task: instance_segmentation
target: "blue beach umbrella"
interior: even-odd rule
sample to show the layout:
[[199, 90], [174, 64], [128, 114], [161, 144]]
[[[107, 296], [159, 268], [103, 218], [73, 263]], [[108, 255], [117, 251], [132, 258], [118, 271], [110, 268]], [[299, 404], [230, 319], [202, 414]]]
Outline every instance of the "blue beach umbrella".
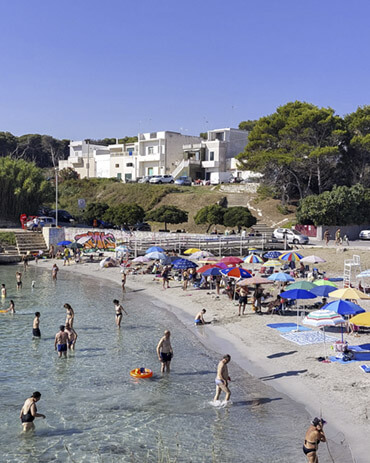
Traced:
[[294, 281], [296, 280], [288, 274], [283, 272], [279, 272], [273, 274], [268, 277], [268, 280], [273, 281], [279, 281], [283, 282]]
[[216, 267], [213, 267], [208, 269], [202, 273], [205, 276], [216, 276], [221, 275], [221, 269]]
[[162, 260], [166, 258], [167, 257], [164, 253], [156, 251], [148, 253], [146, 255], [149, 259], [158, 260]]
[[146, 250], [146, 254], [154, 252], [164, 252], [164, 249], [160, 247], [156, 246], [153, 246], [151, 247]]
[[181, 258], [179, 258], [173, 262], [173, 268], [176, 269], [182, 269], [195, 268], [199, 266], [195, 263], [189, 260]]
[[234, 268], [225, 269], [221, 270], [221, 273], [227, 276], [228, 276], [236, 278], [250, 278], [253, 276], [248, 271], [242, 268], [238, 267], [232, 267]]
[[323, 285], [319, 286], [316, 286], [309, 290], [317, 296], [325, 297], [329, 297], [331, 292], [335, 291], [337, 289], [333, 286], [329, 285]]
[[333, 312], [335, 312], [341, 315], [353, 315], [365, 312], [365, 310], [358, 305], [354, 303], [348, 301], [342, 300], [337, 300], [333, 302], [331, 302], [322, 307], [322, 309], [329, 310]]
[[282, 253], [278, 251], [269, 251], [263, 255], [264, 258], [271, 259], [278, 259]]
[[179, 257], [177, 256], [167, 256], [162, 260], [161, 261], [162, 265], [172, 265], [173, 262], [179, 259]]
[[280, 294], [280, 296], [286, 299], [295, 299], [293, 300], [300, 299], [312, 299], [317, 297], [313, 292], [303, 289], [292, 289], [290, 290], [284, 291], [284, 292]]
[[72, 242], [67, 240], [63, 240], [65, 241], [61, 241], [56, 244], [59, 246], [69, 246], [67, 245], [72, 244]]

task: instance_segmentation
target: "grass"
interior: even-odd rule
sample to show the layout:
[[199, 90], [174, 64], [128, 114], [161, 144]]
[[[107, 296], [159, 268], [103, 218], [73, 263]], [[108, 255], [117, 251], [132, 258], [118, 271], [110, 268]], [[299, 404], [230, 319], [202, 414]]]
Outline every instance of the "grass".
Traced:
[[15, 234], [12, 232], [0, 232], [0, 243], [8, 245], [16, 245], [16, 243]]

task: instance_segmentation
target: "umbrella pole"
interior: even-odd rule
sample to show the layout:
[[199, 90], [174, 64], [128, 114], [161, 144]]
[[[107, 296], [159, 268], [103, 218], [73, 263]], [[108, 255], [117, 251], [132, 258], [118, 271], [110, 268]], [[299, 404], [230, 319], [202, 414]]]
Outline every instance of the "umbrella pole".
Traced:
[[326, 342], [325, 330], [325, 326], [323, 327], [324, 339], [324, 347], [325, 355], [325, 359], [327, 359], [327, 355]]

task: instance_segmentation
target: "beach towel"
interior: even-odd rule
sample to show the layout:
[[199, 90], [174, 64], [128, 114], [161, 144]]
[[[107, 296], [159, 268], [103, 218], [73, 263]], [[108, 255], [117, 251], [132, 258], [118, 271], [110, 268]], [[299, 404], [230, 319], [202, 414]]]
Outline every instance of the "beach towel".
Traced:
[[355, 362], [355, 360], [344, 361], [342, 358], [338, 358], [333, 356], [329, 356], [329, 360], [332, 362], [336, 362], [342, 364], [347, 364]]
[[363, 344], [361, 345], [357, 345], [347, 347], [351, 350], [351, 351], [360, 353], [363, 352], [369, 352], [370, 350], [370, 344]]
[[287, 333], [294, 330], [303, 331], [312, 331], [310, 328], [299, 325], [297, 329], [297, 324], [293, 323], [278, 323], [274, 324], [267, 324], [266, 326], [270, 327], [270, 328], [278, 330], [281, 333]]
[[[324, 343], [324, 336], [322, 332], [318, 331], [312, 331], [297, 332], [291, 332], [279, 335], [285, 339], [289, 341], [293, 342], [299, 345], [306, 345], [320, 343]], [[325, 339], [327, 343], [330, 343], [339, 340], [331, 336], [325, 335]]]
[[363, 371], [365, 373], [370, 373], [370, 368], [369, 366], [364, 364], [365, 365], [360, 365], [360, 367]]

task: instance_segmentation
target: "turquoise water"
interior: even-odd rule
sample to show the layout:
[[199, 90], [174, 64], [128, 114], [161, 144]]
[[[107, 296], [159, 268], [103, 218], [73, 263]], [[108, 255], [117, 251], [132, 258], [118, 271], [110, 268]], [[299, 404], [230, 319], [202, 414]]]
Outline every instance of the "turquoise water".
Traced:
[[[164, 462], [292, 462], [303, 461], [302, 440], [309, 418], [303, 408], [258, 380], [248, 375], [231, 361], [230, 370], [233, 406], [217, 409], [208, 403], [213, 399], [215, 370], [220, 356], [202, 346], [190, 330], [183, 326], [144, 291], [129, 292], [122, 298], [120, 287], [103, 281], [65, 274], [61, 270], [56, 284], [52, 283], [50, 273], [32, 267], [23, 278], [24, 286], [18, 294], [15, 290], [15, 267], [0, 267], [0, 283], [6, 283], [8, 295], [5, 305], [14, 298], [17, 314], [0, 314], [1, 364], [0, 371], [2, 428], [0, 454], [0, 462]], [[58, 359], [53, 347], [54, 337], [66, 316], [62, 305], [68, 301], [76, 311], [75, 328], [79, 336], [75, 352], [66, 359]], [[43, 393], [37, 409], [46, 415], [46, 420], [35, 419], [36, 431], [33, 436], [23, 436], [18, 414], [24, 401], [35, 389]], [[161, 376], [155, 348], [165, 328], [171, 329], [174, 354], [172, 374]], [[121, 299], [129, 314], [123, 321], [121, 330], [115, 328], [113, 298]], [[134, 380], [128, 375], [131, 369], [143, 366], [152, 368], [155, 374], [151, 380]], [[41, 311], [41, 340], [32, 339], [32, 321], [35, 310]], [[351, 460], [345, 450], [330, 446], [337, 463], [347, 463]], [[323, 445], [320, 451], [320, 462], [331, 462]], [[37, 282], [31, 290], [31, 280]]]

